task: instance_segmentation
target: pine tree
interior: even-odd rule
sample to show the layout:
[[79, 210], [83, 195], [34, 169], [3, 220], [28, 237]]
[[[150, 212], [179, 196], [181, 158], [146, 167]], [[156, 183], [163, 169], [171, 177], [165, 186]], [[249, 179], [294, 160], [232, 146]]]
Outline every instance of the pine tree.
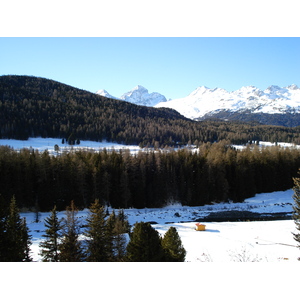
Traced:
[[90, 213], [87, 219], [87, 230], [83, 233], [87, 238], [86, 243], [87, 241], [87, 249], [86, 251], [87, 261], [94, 262], [103, 262], [108, 261], [111, 255], [110, 251], [110, 242], [107, 227], [107, 223], [105, 219], [105, 210], [103, 206], [101, 206], [98, 199], [96, 199], [89, 209]]
[[[294, 179], [293, 177], [294, 185], [293, 190], [294, 192], [293, 199], [295, 203], [295, 204], [293, 207], [293, 217], [298, 233], [293, 233], [294, 237], [294, 238], [299, 244], [298, 246], [300, 247], [300, 177], [295, 177]], [[298, 174], [300, 175], [300, 168]]]
[[[116, 216], [114, 210], [113, 210], [111, 214], [109, 216], [106, 222], [106, 228], [108, 236], [106, 237], [108, 238], [107, 243], [108, 251], [110, 255], [110, 260], [114, 260], [114, 239], [115, 231], [114, 233], [116, 221]], [[107, 210], [106, 215], [108, 214], [108, 211]]]
[[118, 215], [116, 217], [116, 221], [121, 223], [122, 233], [130, 233], [130, 226], [126, 216], [123, 209], [122, 209], [118, 211]]
[[51, 212], [50, 216], [45, 219], [45, 227], [47, 228], [44, 235], [41, 236], [45, 238], [40, 244], [40, 248], [42, 248], [40, 253], [43, 258], [42, 260], [45, 262], [57, 262], [60, 260], [59, 249], [59, 245], [61, 234], [60, 232], [62, 228], [61, 225], [61, 221], [58, 219], [57, 214], [56, 207], [55, 205], [53, 209]]
[[24, 219], [23, 217], [21, 225], [22, 229], [22, 241], [24, 257], [23, 260], [25, 262], [31, 262], [32, 260], [31, 256], [30, 255], [30, 247], [32, 244], [31, 239], [31, 235], [29, 235], [29, 229], [27, 226], [25, 217]]
[[14, 262], [31, 261], [30, 253], [30, 247], [31, 243], [30, 238], [28, 227], [27, 227], [25, 218], [21, 219], [19, 214], [19, 210], [16, 203], [15, 197], [13, 196], [10, 203], [9, 212], [6, 222], [6, 237], [5, 239], [7, 243], [7, 247], [6, 260], [4, 261]]
[[125, 256], [126, 250], [126, 244], [127, 240], [126, 239], [125, 234], [129, 232], [130, 228], [130, 227], [123, 210], [120, 210], [117, 216], [113, 210], [112, 212], [107, 220], [107, 228], [109, 236], [109, 244], [111, 256], [110, 260], [113, 261], [123, 261]]
[[0, 262], [5, 262], [7, 259], [7, 243], [6, 226], [7, 210], [5, 206], [4, 199], [0, 194]]
[[168, 231], [167, 231], [162, 239], [162, 246], [165, 251], [165, 260], [169, 262], [184, 262], [186, 254], [186, 251], [183, 246], [179, 235], [175, 227], [170, 227]]
[[61, 243], [59, 246], [60, 254], [60, 262], [78, 262], [83, 261], [84, 257], [83, 251], [82, 244], [79, 238], [80, 231], [79, 230], [79, 222], [77, 216], [78, 210], [75, 205], [73, 200], [70, 206], [66, 210], [66, 219], [63, 220], [62, 234], [62, 238]]
[[126, 252], [126, 245], [127, 241], [125, 236], [126, 232], [124, 230], [124, 225], [121, 220], [117, 218], [116, 221], [114, 228], [113, 234], [114, 238], [114, 253], [115, 261], [124, 261], [124, 259]]
[[126, 248], [127, 252], [127, 260], [134, 262], [159, 262], [163, 261], [163, 249], [161, 243], [161, 239], [159, 234], [149, 223], [139, 222], [135, 224], [133, 231], [130, 235], [130, 240]]

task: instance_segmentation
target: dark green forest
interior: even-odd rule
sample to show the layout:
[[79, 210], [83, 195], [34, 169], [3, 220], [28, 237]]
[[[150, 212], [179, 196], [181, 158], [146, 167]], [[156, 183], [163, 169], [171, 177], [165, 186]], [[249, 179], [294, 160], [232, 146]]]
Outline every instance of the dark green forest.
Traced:
[[249, 146], [244, 150], [236, 150], [224, 141], [216, 143], [203, 143], [195, 153], [188, 149], [173, 151], [153, 151], [143, 152], [133, 155], [127, 150], [109, 152], [105, 150], [101, 152], [80, 151], [72, 153], [60, 153], [54, 157], [47, 152], [40, 152], [29, 149], [24, 149], [18, 152], [8, 147], [0, 146], [0, 192], [7, 202], [14, 194], [19, 206], [32, 210], [49, 211], [55, 204], [58, 210], [63, 210], [73, 199], [79, 210], [88, 207], [96, 199], [100, 199], [102, 205], [107, 205], [116, 208], [128, 208], [161, 207], [173, 200], [183, 205], [198, 206], [214, 202], [229, 201], [239, 202], [258, 193], [285, 190], [293, 187], [292, 178], [296, 176], [300, 163], [300, 151], [294, 148], [283, 148], [278, 146], [262, 148], [256, 145]]
[[146, 107], [108, 98], [48, 79], [30, 76], [0, 76], [0, 138], [28, 139], [30, 137], [44, 137], [63, 138], [68, 139], [71, 135], [74, 139], [100, 141], [105, 140], [119, 143], [153, 147], [155, 145], [162, 147], [184, 145], [190, 142], [196, 144], [203, 142], [214, 142], [226, 139], [232, 143], [242, 144], [252, 140], [275, 141], [300, 143], [300, 128], [268, 125], [263, 125], [254, 122], [250, 123], [235, 121], [228, 121], [212, 120], [196, 122], [188, 119], [171, 109]]

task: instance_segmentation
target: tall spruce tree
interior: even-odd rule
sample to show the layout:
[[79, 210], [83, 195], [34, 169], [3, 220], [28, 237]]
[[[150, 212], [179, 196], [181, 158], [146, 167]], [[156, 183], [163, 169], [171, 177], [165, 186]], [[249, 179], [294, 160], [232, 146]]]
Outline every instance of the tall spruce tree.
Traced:
[[0, 242], [0, 262], [4, 262], [6, 261], [7, 253], [7, 243], [6, 226], [7, 210], [5, 204], [4, 198], [0, 195]]
[[98, 198], [92, 204], [89, 210], [89, 215], [87, 218], [87, 229], [84, 233], [87, 239], [86, 240], [87, 245], [86, 252], [86, 260], [92, 262], [102, 262], [109, 261], [111, 256], [110, 249], [111, 249], [110, 245], [110, 241], [109, 234], [105, 217], [106, 213], [104, 207], [100, 205]]
[[134, 262], [159, 262], [163, 261], [164, 257], [163, 249], [161, 243], [161, 238], [158, 232], [148, 223], [142, 222], [137, 222], [134, 226], [132, 233], [130, 235], [130, 240], [126, 248], [127, 252], [127, 260]]
[[21, 219], [19, 212], [19, 210], [17, 206], [15, 197], [13, 196], [11, 199], [9, 210], [9, 213], [6, 220], [6, 226], [5, 224], [6, 230], [5, 232], [6, 236], [6, 251], [7, 249], [5, 261], [14, 262], [31, 261], [30, 253], [31, 237], [29, 234], [29, 230], [26, 224], [26, 218]]
[[[111, 214], [109, 216], [106, 222], [106, 228], [108, 236], [107, 238], [108, 238], [107, 242], [108, 250], [110, 258], [109, 260], [113, 261], [114, 259], [114, 239], [115, 231], [114, 233], [116, 221], [116, 216], [114, 210], [113, 210]], [[108, 212], [106, 212], [106, 215], [108, 215]]]
[[183, 246], [179, 235], [175, 227], [170, 227], [162, 239], [162, 246], [165, 252], [165, 261], [172, 262], [183, 262], [185, 261], [186, 251]]
[[115, 224], [113, 232], [113, 243], [114, 249], [113, 247], [114, 259], [116, 261], [124, 261], [124, 260], [126, 253], [126, 245], [127, 241], [125, 236], [126, 232], [124, 226], [124, 225], [121, 220], [117, 218]]
[[[293, 199], [295, 203], [293, 206], [293, 218], [296, 226], [297, 232], [298, 233], [293, 233], [294, 237], [294, 239], [298, 242], [298, 246], [300, 249], [300, 177], [297, 177], [293, 178], [294, 183], [293, 192], [294, 190]], [[298, 174], [300, 175], [300, 170], [299, 168]]]
[[29, 233], [29, 229], [26, 223], [26, 219], [24, 218], [23, 218], [21, 223], [22, 231], [22, 238], [23, 250], [24, 256], [22, 261], [27, 262], [31, 262], [32, 260], [32, 258], [30, 254], [31, 250], [30, 247], [32, 244], [31, 240], [31, 236]]
[[84, 257], [82, 243], [79, 239], [80, 229], [80, 225], [77, 216], [78, 210], [75, 205], [73, 200], [71, 201], [71, 205], [66, 208], [66, 218], [62, 222], [62, 238], [61, 242], [59, 246], [60, 254], [60, 262], [78, 262], [83, 261]]
[[107, 220], [107, 227], [109, 238], [109, 242], [108, 244], [110, 248], [111, 257], [110, 258], [111, 261], [124, 261], [124, 259], [126, 251], [126, 245], [127, 241], [125, 235], [127, 233], [129, 233], [130, 227], [123, 210], [119, 210], [118, 215], [115, 214], [114, 209]]
[[61, 222], [58, 218], [56, 209], [55, 205], [51, 212], [50, 216], [45, 219], [45, 225], [46, 229], [44, 235], [41, 236], [45, 238], [39, 245], [41, 249], [40, 255], [42, 256], [42, 261], [47, 262], [56, 262], [60, 261], [59, 246], [61, 234], [61, 228], [62, 230]]

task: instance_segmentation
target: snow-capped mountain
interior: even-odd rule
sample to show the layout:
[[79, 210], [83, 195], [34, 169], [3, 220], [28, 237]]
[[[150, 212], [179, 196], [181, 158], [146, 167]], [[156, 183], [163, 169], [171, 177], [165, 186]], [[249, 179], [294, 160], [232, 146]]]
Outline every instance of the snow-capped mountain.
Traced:
[[193, 119], [202, 119], [211, 116], [216, 116], [221, 113], [230, 113], [275, 114], [300, 113], [300, 89], [297, 85], [292, 85], [283, 88], [272, 85], [263, 91], [253, 86], [249, 86], [243, 87], [236, 91], [230, 92], [220, 88], [211, 89], [204, 86], [199, 87], [186, 97], [178, 99], [171, 100], [167, 102], [159, 103], [154, 107], [165, 107], [172, 108], [176, 110], [186, 117]]
[[100, 90], [99, 90], [95, 93], [97, 94], [101, 96], [102, 96], [113, 99], [120, 99], [109, 94], [106, 90], [102, 89]]
[[172, 100], [167, 100], [165, 96], [155, 92], [149, 94], [148, 90], [140, 85], [137, 86], [130, 91], [118, 98], [111, 95], [106, 90], [100, 90], [96, 93], [106, 97], [125, 101], [139, 105], [159, 107], [165, 107], [174, 109], [187, 118], [198, 120], [203, 120], [211, 117], [232, 120], [255, 121], [265, 124], [292, 126], [300, 126], [300, 88], [294, 84], [282, 88], [273, 84], [263, 91], [254, 86], [246, 86], [231, 92], [221, 88], [217, 88], [211, 89], [205, 86], [201, 86], [197, 88], [186, 97]]
[[152, 107], [160, 103], [166, 102], [168, 100], [162, 94], [155, 92], [149, 94], [148, 90], [142, 86], [140, 85], [135, 86], [132, 90], [128, 92], [123, 94], [122, 96], [118, 98], [111, 95], [105, 90], [100, 90], [95, 93], [109, 98], [110, 98], [122, 100], [135, 104], [139, 105], [148, 106]]

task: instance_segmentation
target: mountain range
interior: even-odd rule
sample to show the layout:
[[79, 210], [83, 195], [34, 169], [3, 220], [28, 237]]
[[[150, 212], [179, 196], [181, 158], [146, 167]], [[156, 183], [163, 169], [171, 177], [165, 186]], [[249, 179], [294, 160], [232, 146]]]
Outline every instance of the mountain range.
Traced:
[[115, 99], [122, 100], [135, 104], [140, 105], [152, 107], [160, 103], [166, 102], [168, 100], [162, 94], [155, 92], [153, 92], [149, 94], [148, 90], [144, 87], [140, 85], [135, 86], [130, 92], [125, 93], [120, 97], [119, 98], [111, 95], [105, 90], [97, 90], [96, 94], [109, 98]]
[[204, 86], [199, 87], [186, 97], [171, 100], [167, 100], [166, 97], [158, 93], [149, 93], [147, 89], [139, 85], [132, 90], [124, 94], [119, 98], [110, 95], [105, 90], [101, 90], [96, 93], [107, 97], [117, 99], [140, 105], [170, 108], [174, 109], [187, 118], [195, 120], [202, 120], [210, 118], [217, 118], [225, 120], [233, 120], [256, 121], [260, 123], [266, 124], [290, 126], [300, 126], [300, 88], [294, 84], [282, 88], [273, 84], [263, 91], [254, 86], [245, 86], [235, 91], [229, 92], [221, 88], [217, 88], [211, 89]]

